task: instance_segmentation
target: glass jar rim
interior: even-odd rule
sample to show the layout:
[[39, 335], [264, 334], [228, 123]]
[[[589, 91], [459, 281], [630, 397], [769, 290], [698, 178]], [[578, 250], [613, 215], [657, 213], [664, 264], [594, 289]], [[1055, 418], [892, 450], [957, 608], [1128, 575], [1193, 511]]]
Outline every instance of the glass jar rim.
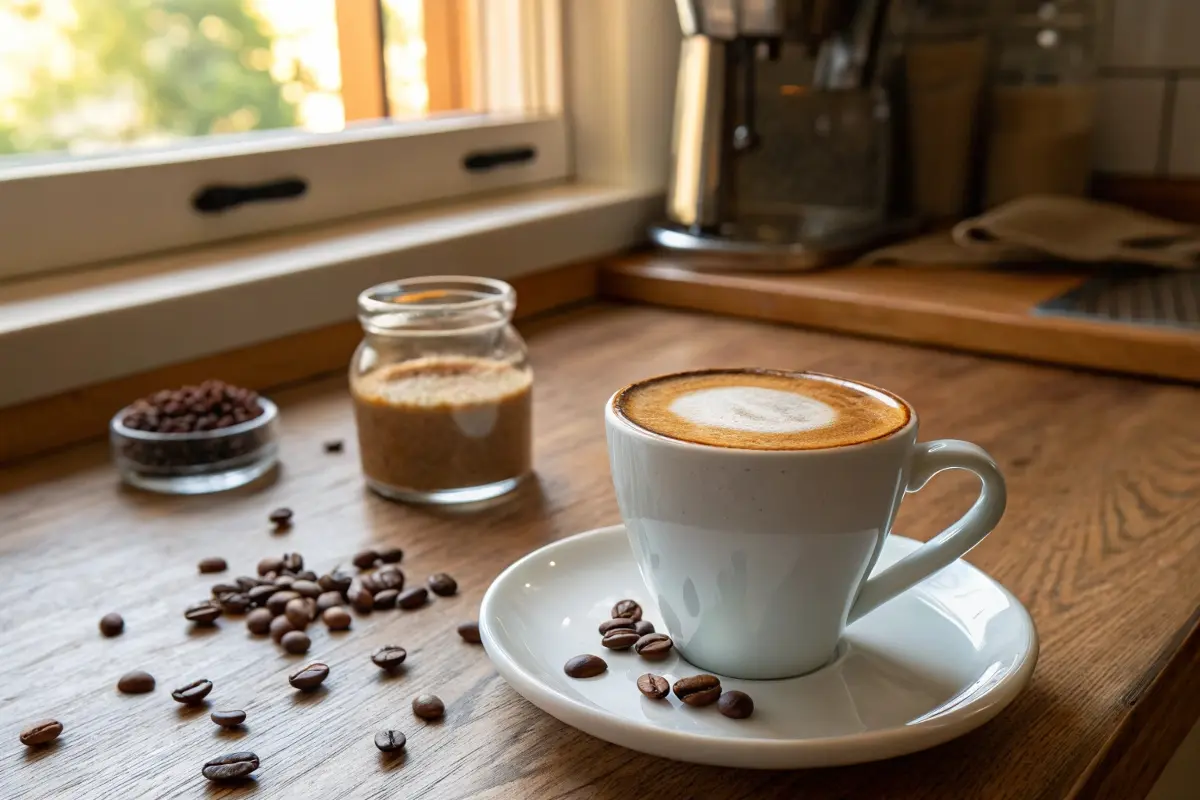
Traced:
[[[442, 275], [407, 278], [378, 284], [361, 292], [358, 298], [360, 317], [371, 318], [377, 315], [422, 315], [453, 314], [483, 310], [495, 306], [515, 306], [515, 289], [503, 280], [475, 276], [453, 275]], [[450, 293], [456, 291], [476, 296], [465, 299], [431, 303], [425, 300], [411, 304], [400, 298], [436, 298], [438, 292]]]

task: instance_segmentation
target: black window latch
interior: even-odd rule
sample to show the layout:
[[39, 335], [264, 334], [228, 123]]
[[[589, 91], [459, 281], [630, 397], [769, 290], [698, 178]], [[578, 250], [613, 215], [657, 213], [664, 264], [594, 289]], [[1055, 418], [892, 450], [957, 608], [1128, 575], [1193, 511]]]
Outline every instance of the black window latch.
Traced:
[[255, 185], [241, 186], [222, 184], [214, 184], [202, 188], [193, 196], [191, 204], [196, 211], [206, 214], [215, 214], [230, 210], [245, 203], [291, 199], [303, 196], [307, 190], [307, 182], [300, 178], [287, 178]]
[[470, 172], [478, 172], [487, 171], [502, 166], [514, 165], [533, 161], [536, 156], [536, 148], [526, 146], [471, 153], [467, 154], [463, 159], [463, 168]]

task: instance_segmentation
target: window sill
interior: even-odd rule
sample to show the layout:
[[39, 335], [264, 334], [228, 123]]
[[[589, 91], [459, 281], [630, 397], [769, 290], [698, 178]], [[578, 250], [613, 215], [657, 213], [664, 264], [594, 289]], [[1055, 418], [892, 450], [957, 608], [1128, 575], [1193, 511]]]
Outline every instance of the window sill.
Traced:
[[643, 241], [645, 227], [662, 209], [662, 194], [653, 190], [579, 184], [543, 188], [418, 211], [383, 215], [91, 269], [0, 284], [0, 372], [10, 378], [0, 383], [0, 408], [158, 367], [353, 319], [358, 292], [374, 283], [419, 274], [471, 274], [510, 279], [562, 264], [603, 256]]

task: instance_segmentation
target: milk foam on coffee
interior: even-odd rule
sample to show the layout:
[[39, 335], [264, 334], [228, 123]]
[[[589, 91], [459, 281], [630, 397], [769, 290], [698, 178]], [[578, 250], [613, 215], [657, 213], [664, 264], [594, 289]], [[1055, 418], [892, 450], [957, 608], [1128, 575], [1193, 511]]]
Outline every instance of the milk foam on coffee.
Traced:
[[903, 402], [886, 392], [850, 381], [813, 373], [793, 373], [762, 370], [730, 370], [686, 373], [643, 381], [620, 392], [615, 401], [617, 412], [636, 425], [663, 436], [699, 444], [735, 448], [774, 450], [820, 449], [858, 444], [888, 435], [907, 425], [911, 413]]

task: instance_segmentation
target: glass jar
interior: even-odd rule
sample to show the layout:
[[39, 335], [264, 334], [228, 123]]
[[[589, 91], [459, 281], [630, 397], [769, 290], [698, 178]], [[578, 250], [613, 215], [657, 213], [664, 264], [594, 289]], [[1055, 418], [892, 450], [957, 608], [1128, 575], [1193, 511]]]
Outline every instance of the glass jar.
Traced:
[[531, 472], [532, 450], [531, 406], [532, 376], [525, 344], [510, 322], [517, 302], [514, 289], [506, 282], [483, 278], [450, 276], [407, 279], [375, 286], [359, 295], [359, 318], [365, 333], [350, 366], [350, 381], [363, 471], [369, 488], [388, 498], [412, 502], [445, 504], [487, 500], [512, 490]]

